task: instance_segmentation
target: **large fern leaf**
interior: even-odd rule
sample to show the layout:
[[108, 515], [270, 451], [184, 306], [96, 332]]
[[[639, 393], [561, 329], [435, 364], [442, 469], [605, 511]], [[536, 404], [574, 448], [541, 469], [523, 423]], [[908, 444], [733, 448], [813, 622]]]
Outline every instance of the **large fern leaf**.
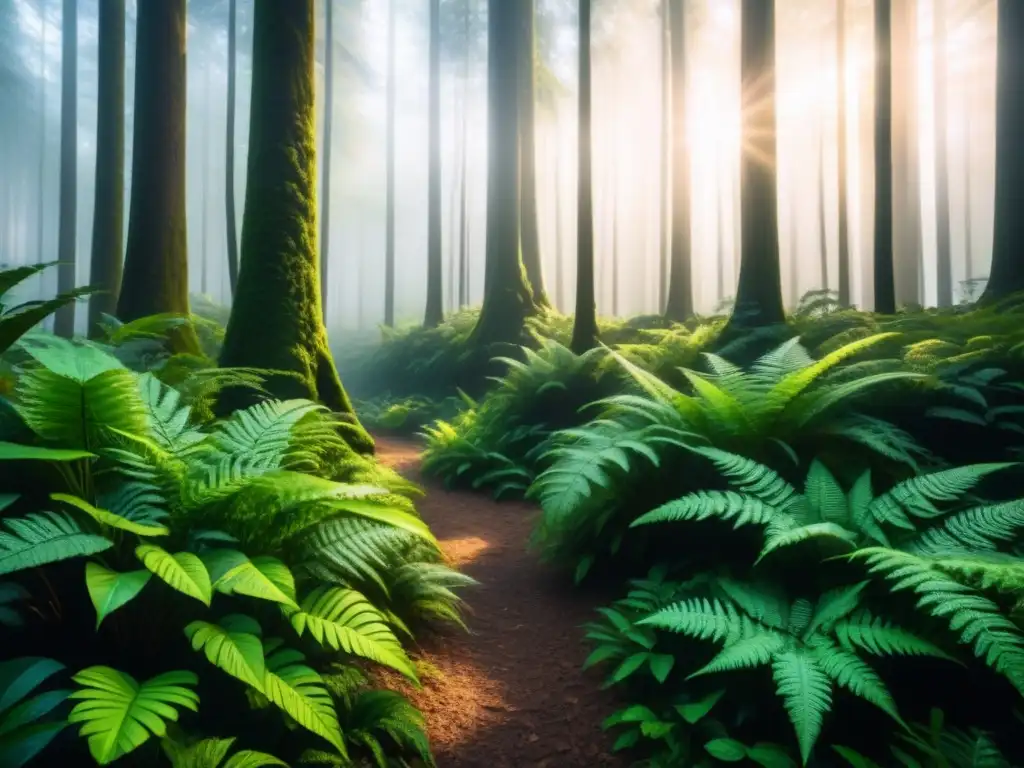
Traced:
[[28, 515], [24, 517], [3, 520], [2, 525], [7, 530], [0, 530], [0, 574], [6, 574], [72, 558], [93, 555], [113, 547], [113, 542], [102, 536], [84, 531], [73, 518], [66, 514], [48, 511]]

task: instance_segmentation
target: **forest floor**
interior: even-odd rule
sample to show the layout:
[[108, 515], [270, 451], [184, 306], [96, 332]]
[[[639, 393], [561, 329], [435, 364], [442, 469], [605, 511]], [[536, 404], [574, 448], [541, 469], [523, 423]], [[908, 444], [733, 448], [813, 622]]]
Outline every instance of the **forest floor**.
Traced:
[[581, 625], [595, 617], [593, 609], [604, 602], [583, 594], [540, 563], [526, 547], [537, 508], [523, 502], [495, 502], [488, 497], [466, 491], [451, 491], [420, 474], [420, 446], [412, 440], [376, 437], [378, 459], [424, 487], [427, 493], [416, 505], [437, 537], [450, 564], [481, 583], [466, 590], [468, 634], [455, 631], [421, 641], [420, 661], [425, 663], [422, 691], [411, 690], [389, 676], [389, 683], [401, 688], [427, 717], [428, 731], [439, 768], [582, 768], [586, 766], [625, 766], [627, 762], [610, 753], [610, 743], [599, 724], [618, 707], [610, 694], [600, 690], [600, 677], [580, 670], [587, 653]]

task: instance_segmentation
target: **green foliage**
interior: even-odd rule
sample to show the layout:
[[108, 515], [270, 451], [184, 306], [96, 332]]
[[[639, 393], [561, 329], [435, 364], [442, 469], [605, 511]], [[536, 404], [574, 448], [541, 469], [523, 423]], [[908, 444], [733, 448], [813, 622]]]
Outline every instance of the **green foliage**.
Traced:
[[37, 325], [62, 307], [94, 292], [93, 288], [79, 288], [60, 294], [52, 299], [21, 302], [13, 305], [10, 304], [10, 292], [21, 283], [57, 265], [58, 261], [33, 265], [25, 265], [0, 271], [0, 354], [5, 353]]

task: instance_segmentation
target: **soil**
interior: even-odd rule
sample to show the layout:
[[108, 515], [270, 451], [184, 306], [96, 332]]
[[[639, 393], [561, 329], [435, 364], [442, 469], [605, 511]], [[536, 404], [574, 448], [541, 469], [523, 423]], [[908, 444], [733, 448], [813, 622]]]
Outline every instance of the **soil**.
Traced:
[[563, 574], [555, 573], [541, 564], [527, 546], [536, 508], [525, 502], [495, 502], [487, 496], [466, 491], [450, 491], [419, 473], [419, 446], [412, 441], [377, 436], [378, 459], [424, 487], [428, 493], [417, 504], [423, 518], [431, 526], [451, 564], [481, 583], [466, 592], [468, 634], [457, 630], [423, 642], [419, 657], [433, 673], [423, 675], [423, 691], [405, 691], [425, 715], [438, 768], [574, 768], [628, 765], [626, 761], [610, 752], [610, 741], [599, 724], [618, 707], [611, 694], [600, 689], [601, 675], [580, 671], [588, 650], [582, 641], [582, 624], [594, 617], [593, 611], [602, 601], [573, 589]]

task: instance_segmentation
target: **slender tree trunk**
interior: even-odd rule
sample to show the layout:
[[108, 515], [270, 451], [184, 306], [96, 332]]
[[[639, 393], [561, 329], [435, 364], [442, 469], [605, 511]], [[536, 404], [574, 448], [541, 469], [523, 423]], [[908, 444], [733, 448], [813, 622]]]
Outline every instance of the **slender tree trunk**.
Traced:
[[821, 121], [818, 138], [818, 224], [819, 246], [819, 264], [821, 284], [821, 289], [826, 290], [830, 289], [828, 261], [828, 244], [826, 215], [827, 209], [825, 189], [825, 139], [824, 121]]
[[[208, 225], [210, 153], [209, 133], [203, 132], [202, 195], [201, 228], [201, 292], [205, 297], [210, 295], [209, 279], [210, 275], [210, 266]], [[212, 113], [213, 105], [211, 76], [212, 68], [207, 68], [204, 86], [204, 101], [208, 114]]]
[[851, 264], [849, 228], [847, 143], [847, 98], [846, 75], [847, 66], [846, 45], [847, 30], [846, 19], [846, 0], [836, 0], [837, 16], [836, 32], [837, 36], [837, 122], [838, 159], [837, 164], [838, 186], [838, 283], [839, 301], [842, 306], [849, 306], [852, 300], [851, 289]]
[[794, 309], [799, 303], [800, 296], [799, 275], [798, 212], [798, 195], [794, 194], [789, 204], [789, 245], [790, 289], [791, 305]]
[[934, 123], [935, 127], [935, 199], [937, 232], [936, 265], [937, 306], [946, 307], [953, 305], [953, 288], [948, 149], [948, 127], [946, 47], [947, 36], [946, 21], [946, 0], [935, 0], [933, 12]]
[[427, 293], [424, 326], [430, 328], [435, 327], [443, 321], [443, 258], [441, 196], [440, 84], [440, 0], [430, 0], [429, 106], [428, 131], [428, 151], [429, 161], [428, 184]]
[[462, 95], [460, 155], [460, 202], [459, 287], [459, 309], [467, 307], [470, 302], [469, 290], [468, 211], [467, 186], [468, 153], [467, 148], [468, 138], [469, 74], [471, 17], [469, 0], [465, 1], [463, 23], [464, 37], [462, 83]]
[[894, 269], [896, 306], [921, 303], [922, 239], [918, 161], [917, 34], [916, 2], [897, 2], [892, 5], [893, 31], [901, 43], [892, 47], [893, 84], [892, 103], [902, 105], [892, 112], [893, 151]]
[[672, 116], [672, 224], [671, 267], [665, 317], [681, 323], [693, 314], [693, 299], [691, 253], [690, 170], [686, 131], [687, 68], [685, 7], [682, 0], [671, 0]]
[[989, 303], [1024, 290], [1024, 218], [1020, 211], [1020, 203], [1024, 190], [1024, 150], [1019, 141], [1024, 132], [1024, 92], [1021, 88], [1024, 76], [1024, 3], [998, 2], [996, 117], [996, 142], [995, 217], [992, 261], [989, 279], [980, 302]]
[[324, 86], [325, 90], [324, 105], [323, 161], [321, 168], [320, 254], [321, 276], [321, 301], [324, 320], [326, 324], [329, 309], [330, 259], [330, 227], [331, 205], [332, 137], [334, 96], [333, 75], [334, 59], [333, 0], [324, 0], [325, 12], [325, 73]]
[[[77, 192], [77, 19], [77, 0], [63, 0], [62, 30], [61, 146], [60, 169], [60, 212], [58, 254], [58, 292], [72, 291], [76, 282]], [[71, 337], [75, 329], [75, 303], [71, 302], [57, 310], [54, 317], [54, 332], [60, 336]]]
[[[187, 17], [185, 0], [162, 0], [158, 3], [141, 3], [138, 8], [132, 177], [128, 234], [122, 286], [117, 307], [119, 318], [125, 322], [158, 313], [189, 314], [185, 168], [186, 144], [186, 37]], [[172, 344], [177, 351], [198, 352], [198, 340], [190, 326], [181, 326], [173, 335]]]
[[671, 237], [671, 198], [669, 170], [672, 166], [672, 63], [670, 11], [671, 0], [662, 0], [661, 31], [662, 86], [661, 97], [660, 206], [659, 281], [658, 307], [660, 312], [667, 312]]
[[964, 134], [963, 163], [964, 225], [964, 250], [965, 276], [968, 283], [968, 288], [973, 290], [972, 282], [976, 276], [973, 261], [973, 227], [972, 162], [972, 124], [970, 112], [972, 105], [970, 101], [970, 90], [965, 88], [966, 103], [963, 110]]
[[236, 52], [237, 24], [237, 0], [229, 0], [228, 37], [228, 67], [227, 90], [225, 203], [226, 207], [227, 248], [229, 280], [232, 297], [236, 291], [239, 272], [236, 214], [235, 209], [235, 191], [234, 186], [235, 158], [234, 154], [235, 138], [237, 58]]
[[46, 261], [45, 252], [45, 215], [46, 209], [45, 190], [45, 178], [47, 145], [46, 141], [47, 115], [47, 82], [45, 74], [45, 65], [47, 50], [47, 37], [48, 25], [46, 16], [47, 6], [46, 0], [39, 0], [39, 12], [42, 22], [39, 68], [40, 85], [39, 100], [40, 119], [39, 126], [39, 142], [37, 202], [37, 263], [41, 264]]
[[520, 215], [522, 259], [533, 296], [534, 303], [539, 307], [549, 306], [544, 284], [538, 214], [536, 156], [535, 83], [536, 76], [535, 0], [518, 0], [522, 8], [520, 23], [519, 80], [521, 105], [519, 129], [520, 155]]
[[556, 116], [556, 135], [554, 156], [553, 160], [555, 197], [554, 202], [555, 232], [555, 290], [556, 304], [564, 311], [567, 306], [565, 291], [563, 228], [562, 191], [562, 169], [561, 154], [559, 148], [561, 133]]
[[450, 187], [448, 217], [448, 241], [444, 250], [447, 255], [447, 266], [446, 303], [449, 313], [456, 311], [458, 298], [456, 280], [459, 240], [457, 236], [458, 218], [459, 211], [458, 207], [460, 162], [458, 141], [459, 137], [457, 129], [458, 122], [458, 108], [455, 85], [453, 81], [452, 86], [452, 143], [451, 150], [452, 170], [450, 174]]
[[591, 0], [579, 0], [579, 55], [578, 138], [577, 252], [577, 270], [575, 312], [571, 349], [577, 354], [582, 354], [596, 346], [598, 342], [594, 270], [594, 230], [592, 174], [592, 141], [591, 24]]
[[386, 238], [385, 250], [384, 323], [389, 327], [394, 325], [395, 319], [395, 142], [396, 96], [395, 5], [398, 0], [389, 0], [387, 50], [388, 60], [386, 122], [386, 211], [385, 216]]
[[721, 163], [718, 163], [719, 172], [716, 176], [717, 180], [716, 224], [717, 242], [718, 242], [716, 272], [716, 303], [721, 303], [725, 296], [725, 264], [727, 257], [725, 245], [726, 241], [725, 236], [726, 232], [724, 212], [724, 194], [726, 187], [723, 178]]
[[95, 199], [94, 206], [90, 284], [103, 290], [89, 298], [88, 332], [91, 336], [97, 333], [102, 315], [115, 315], [122, 270], [125, 149], [124, 145], [125, 79], [125, 0], [105, 0], [99, 7], [97, 127]]
[[891, 314], [896, 311], [893, 245], [893, 200], [892, 75], [892, 33], [891, 0], [875, 0], [874, 11], [875, 51], [875, 149], [874, 286], [874, 302], [876, 312]]
[[[238, 287], [221, 354], [221, 365], [290, 372], [295, 375], [269, 377], [266, 387], [280, 399], [305, 398], [316, 400], [347, 417], [342, 426], [345, 438], [355, 450], [372, 451], [373, 442], [359, 424], [337, 372], [328, 345], [320, 302], [320, 280], [316, 236], [316, 142], [314, 94], [314, 0], [256, 0], [253, 33], [253, 71], [246, 202], [243, 216], [242, 261]], [[253, 394], [247, 390], [226, 391], [220, 405], [225, 411], [246, 404]]]
[[518, 134], [521, 99], [517, 79], [520, 55], [527, 55], [521, 48], [522, 34], [509, 34], [509, 30], [520, 30], [525, 1], [489, 0], [488, 45], [489, 84], [488, 89], [488, 155], [487, 238], [484, 299], [479, 319], [472, 335], [473, 343], [518, 342], [525, 318], [536, 310], [520, 256], [520, 202]]
[[[742, 253], [735, 307], [725, 332], [727, 337], [748, 329], [785, 322], [785, 315], [781, 292], [777, 214], [775, 68], [775, 0], [742, 0], [741, 45], [741, 73], [745, 96], [741, 120], [742, 135], [749, 137], [741, 162], [741, 191]], [[749, 107], [757, 103], [756, 111]]]

